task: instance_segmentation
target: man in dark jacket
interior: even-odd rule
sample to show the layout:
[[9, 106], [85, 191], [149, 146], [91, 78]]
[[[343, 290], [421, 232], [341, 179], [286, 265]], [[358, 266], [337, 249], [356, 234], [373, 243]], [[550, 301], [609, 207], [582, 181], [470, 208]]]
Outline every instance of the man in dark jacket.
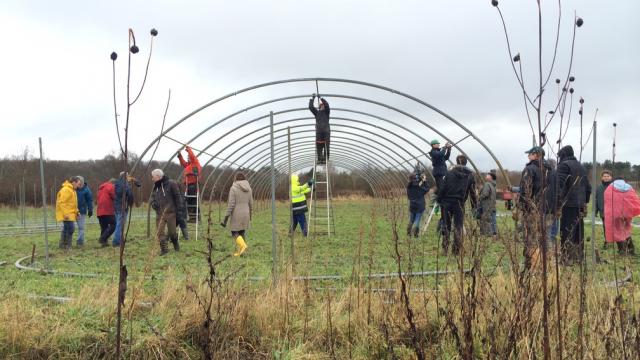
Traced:
[[469, 197], [471, 201], [471, 205], [474, 210], [477, 206], [477, 199], [475, 178], [471, 170], [466, 167], [467, 159], [464, 155], [459, 155], [456, 159], [456, 166], [451, 170], [446, 173], [441, 189], [437, 193], [437, 201], [442, 208], [443, 227], [442, 231], [443, 235], [442, 247], [445, 254], [448, 252], [450, 231], [453, 223], [454, 231], [454, 241], [452, 247], [452, 254], [458, 255], [463, 244], [462, 238], [464, 215], [464, 205]]
[[[170, 239], [176, 252], [180, 249], [176, 227], [176, 219], [184, 216], [185, 207], [181, 193], [178, 184], [174, 181], [165, 176], [161, 169], [156, 169], [152, 171], [151, 176], [154, 183], [154, 188], [152, 194], [151, 206], [156, 212], [157, 237], [159, 241], [161, 250], [160, 255], [162, 256], [168, 254], [168, 237]], [[167, 228], [168, 236], [165, 232], [165, 227]]]
[[546, 199], [545, 194], [548, 183], [549, 165], [544, 160], [544, 151], [540, 146], [535, 146], [525, 152], [529, 160], [522, 173], [519, 187], [520, 193], [518, 200], [518, 209], [520, 216], [522, 226], [524, 241], [524, 248], [523, 252], [525, 261], [525, 268], [529, 269], [532, 264], [532, 258], [539, 244], [539, 240], [542, 236], [543, 231], [546, 231], [546, 227], [543, 229], [540, 216], [544, 216], [546, 212]]
[[446, 143], [444, 148], [440, 150], [440, 143], [436, 138], [430, 142], [432, 148], [429, 153], [432, 163], [432, 174], [435, 180], [436, 184], [436, 192], [439, 191], [442, 186], [442, 182], [447, 172], [446, 162], [449, 158], [451, 153], [451, 149], [452, 145], [450, 143]]
[[84, 244], [85, 238], [85, 225], [87, 218], [91, 218], [93, 214], [93, 198], [92, 193], [86, 181], [82, 176], [78, 176], [82, 181], [82, 185], [76, 191], [78, 206], [79, 216], [77, 220], [78, 231], [77, 246], [81, 248]]
[[558, 202], [556, 211], [561, 212], [561, 246], [563, 259], [565, 263], [580, 262], [583, 260], [583, 241], [584, 229], [583, 218], [586, 213], [586, 209], [591, 193], [591, 189], [585, 169], [575, 157], [573, 149], [569, 144], [561, 149], [558, 153], [560, 160], [557, 171], [558, 183]]
[[115, 187], [114, 210], [116, 220], [116, 224], [114, 234], [112, 245], [115, 247], [120, 246], [123, 235], [124, 225], [128, 215], [129, 208], [133, 205], [134, 201], [133, 193], [131, 187], [128, 183], [128, 179], [125, 178], [125, 173], [121, 172], [119, 177], [114, 186]]
[[[601, 173], [601, 184], [597, 186], [596, 193], [596, 215], [599, 215], [602, 221], [603, 225], [603, 233], [607, 234], [606, 233], [605, 223], [604, 218], [604, 193], [607, 188], [613, 181], [613, 173], [609, 170], [603, 170]], [[604, 243], [605, 248], [607, 243], [605, 238]]]
[[418, 172], [411, 176], [406, 189], [409, 202], [409, 209], [410, 217], [407, 229], [407, 235], [413, 234], [414, 237], [418, 237], [420, 222], [426, 206], [425, 195], [429, 192], [429, 188], [427, 184], [426, 175], [423, 173]]
[[330, 112], [329, 103], [324, 98], [320, 98], [320, 102], [319, 109], [315, 109], [314, 102], [316, 95], [314, 93], [309, 101], [309, 109], [315, 117], [316, 121], [316, 144], [317, 160], [319, 164], [324, 164], [329, 158], [330, 132], [330, 126], [329, 122], [330, 118]]

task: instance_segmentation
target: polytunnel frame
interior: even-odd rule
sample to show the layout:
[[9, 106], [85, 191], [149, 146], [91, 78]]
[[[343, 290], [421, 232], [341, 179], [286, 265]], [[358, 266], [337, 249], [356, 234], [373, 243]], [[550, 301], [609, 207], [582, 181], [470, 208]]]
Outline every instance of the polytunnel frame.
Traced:
[[[361, 173], [370, 177], [369, 179], [365, 179], [369, 184], [376, 195], [381, 196], [392, 192], [395, 185], [401, 189], [402, 185], [398, 180], [392, 181], [388, 180], [384, 173], [377, 169], [368, 173], [365, 167], [367, 164], [360, 158], [351, 156], [349, 151], [342, 149], [332, 154], [330, 161], [336, 166], [349, 169], [357, 168]], [[265, 194], [269, 189], [264, 185], [268, 185], [269, 177], [259, 173], [259, 179], [251, 184], [258, 184], [259, 199], [263, 199]], [[287, 172], [284, 168], [288, 165], [288, 162], [282, 162], [276, 165], [276, 169], [280, 171], [281, 175], [277, 180], [276, 188], [280, 183], [289, 179], [289, 177], [282, 174]], [[290, 153], [293, 156], [304, 157], [305, 161], [313, 161], [314, 153], [310, 151], [301, 154], [300, 151], [308, 151], [305, 149], [298, 149], [299, 151]], [[297, 172], [308, 167], [308, 163], [301, 164], [299, 160], [296, 159], [291, 161], [292, 172]], [[294, 169], [294, 163], [297, 168]]]
[[[367, 163], [363, 162], [361, 158], [351, 156], [349, 151], [356, 149], [356, 148], [342, 144], [335, 144], [338, 151], [332, 151], [330, 159], [335, 166], [342, 167], [346, 163], [343, 161], [348, 161], [348, 163], [354, 163], [358, 161], [364, 173]], [[309, 147], [303, 148], [304, 144], [297, 144], [291, 147], [291, 156], [306, 156], [304, 157], [315, 156], [314, 152], [315, 148]], [[369, 173], [370, 176], [374, 174], [377, 176], [376, 180], [387, 179], [387, 175], [378, 168], [372, 168], [380, 173]], [[258, 174], [257, 186], [259, 186], [268, 180], [265, 174]], [[388, 183], [395, 184], [403, 184], [404, 180], [396, 174], [390, 174], [395, 177], [395, 181]], [[340, 164], [334, 163], [335, 158], [334, 155], [341, 155], [343, 160]], [[288, 162], [282, 162], [276, 163], [276, 170], [280, 166], [287, 165]], [[372, 160], [363, 156], [364, 160], [379, 163], [377, 159]], [[307, 162], [307, 165], [296, 170], [296, 172], [309, 167]], [[389, 185], [388, 189], [380, 188], [386, 192], [393, 189]], [[377, 183], [387, 185], [387, 181], [380, 181]], [[286, 153], [278, 156], [281, 157], [289, 155]], [[262, 187], [257, 188], [262, 192]], [[280, 181], [283, 181], [278, 179], [278, 186]], [[313, 162], [313, 158], [311, 158], [311, 162]], [[280, 171], [281, 173], [286, 171]], [[286, 175], [285, 178], [289, 178]]]
[[[400, 128], [428, 144], [428, 141], [418, 134], [402, 125], [389, 120], [385, 118], [364, 112], [350, 109], [338, 108], [333, 108], [333, 110], [350, 112], [372, 117], [385, 122], [390, 123]], [[222, 138], [242, 129], [244, 127], [268, 117], [268, 115], [263, 115], [243, 123], [228, 131], [220, 137], [215, 140], [204, 149], [200, 150], [200, 154], [205, 153], [205, 151]], [[385, 131], [403, 140], [401, 136], [387, 129], [380, 126], [351, 118], [335, 117], [331, 117], [334, 119], [360, 123], [374, 128]], [[206, 154], [212, 156], [203, 166], [207, 165], [214, 159], [220, 159], [219, 155], [230, 147], [227, 146], [214, 155]], [[295, 118], [273, 124], [278, 126], [289, 122], [313, 119], [310, 116], [305, 118]], [[277, 113], [282, 114], [295, 111], [308, 111], [308, 108], [297, 108], [293, 109], [288, 109]], [[423, 152], [421, 149], [411, 142], [407, 141], [409, 145], [414, 147], [420, 154], [430, 158], [428, 154]], [[254, 130], [248, 134], [252, 135], [261, 131], [266, 130], [271, 126], [265, 126]], [[225, 158], [220, 162], [225, 163], [232, 163], [237, 165], [236, 163]], [[412, 153], [406, 152], [415, 159], [418, 160]], [[422, 163], [422, 167], [426, 168], [426, 164]], [[334, 125], [349, 126], [342, 124], [336, 124]], [[242, 148], [235, 150], [239, 152]], [[399, 167], [396, 164], [394, 168]], [[209, 182], [209, 176], [206, 181]], [[203, 186], [206, 187], [207, 183]], [[401, 147], [405, 152], [405, 149]]]
[[[441, 132], [419, 118], [402, 110], [387, 104], [366, 98], [347, 95], [335, 94], [325, 94], [324, 97], [328, 97], [341, 98], [360, 101], [384, 107], [388, 109], [396, 112], [414, 120], [431, 130], [449, 142], [454, 143], [451, 139]], [[299, 98], [307, 98], [309, 95], [298, 95], [272, 99], [243, 109], [227, 116], [207, 127], [186, 143], [191, 143], [219, 124], [236, 116], [256, 107], [280, 101]], [[479, 174], [479, 170], [473, 161], [461, 147], [457, 146], [459, 151], [466, 156], [474, 170]], [[286, 112], [299, 111], [300, 108], [291, 108], [273, 114], [278, 115]], [[218, 138], [199, 152], [198, 157], [220, 139]], [[253, 120], [264, 119], [270, 115], [264, 115]], [[503, 174], [506, 177], [501, 165], [498, 161], [497, 163]], [[178, 154], [180, 147], [175, 151], [174, 156]], [[420, 139], [427, 142], [423, 137], [419, 136]], [[391, 121], [390, 122], [397, 126], [399, 124]], [[206, 162], [207, 165], [212, 159]], [[303, 110], [308, 110], [308, 108], [304, 108]], [[488, 150], [492, 156], [494, 155]]]
[[[466, 127], [458, 121], [446, 113], [432, 105], [420, 99], [406, 93], [384, 86], [364, 81], [338, 78], [314, 77], [312, 78], [299, 78], [279, 80], [263, 83], [247, 87], [237, 91], [226, 94], [201, 106], [188, 114], [170, 126], [154, 139], [141, 154], [132, 167], [132, 173], [139, 163], [153, 146], [172, 130], [185, 121], [205, 109], [220, 102], [243, 93], [262, 88], [278, 85], [303, 82], [315, 82], [317, 86], [318, 82], [336, 83], [344, 83], [357, 85], [380, 90], [387, 91], [415, 102], [428, 108], [439, 114], [459, 127], [480, 144], [492, 158], [507, 181], [509, 181], [506, 173], [500, 162], [495, 155], [485, 143]], [[413, 118], [427, 126], [429, 126], [417, 118]], [[448, 138], [441, 134], [443, 138], [448, 139]]]
[[[385, 168], [380, 160], [383, 160], [394, 166], [387, 158], [379, 157], [371, 159], [368, 154], [364, 155], [360, 157], [374, 163], [380, 168], [376, 168], [384, 178], [389, 175], [395, 178], [400, 187], [404, 187], [406, 184], [406, 179], [396, 173], [386, 174], [380, 169], [385, 169]], [[307, 144], [299, 142], [291, 145], [291, 156], [300, 156], [315, 155], [315, 147], [311, 146]], [[332, 144], [331, 157], [331, 161], [335, 158], [332, 156], [337, 154], [344, 155], [348, 155], [348, 159], [360, 159], [356, 157], [350, 156], [350, 150], [357, 151], [361, 150], [356, 147], [341, 143]], [[282, 152], [287, 151], [288, 153], [288, 149], [282, 149], [277, 151], [278, 155], [278, 162], [276, 162], [276, 168], [282, 164], [287, 164], [287, 161], [281, 161], [279, 160], [288, 155], [287, 153], [281, 154]], [[260, 176], [259, 181], [265, 181], [266, 174], [262, 173], [257, 175]], [[227, 181], [221, 188], [226, 188]], [[260, 166], [266, 166], [266, 164], [261, 163]], [[258, 164], [252, 164], [252, 166], [258, 166]], [[297, 170], [298, 172], [306, 167], [302, 168]], [[373, 153], [371, 155], [377, 156], [377, 154]], [[312, 138], [311, 136], [303, 138]], [[401, 164], [396, 164], [395, 167], [396, 167]], [[362, 163], [362, 165], [366, 165], [366, 163]], [[338, 149], [338, 152], [333, 150]], [[274, 155], [277, 153], [274, 150]], [[313, 164], [313, 157], [311, 161]], [[342, 152], [343, 150], [348, 152]]]
[[[240, 167], [253, 169], [264, 167], [267, 160], [263, 158], [263, 154], [267, 153], [271, 149], [267, 149], [258, 152], [251, 158], [242, 163], [239, 160], [255, 149], [267, 144], [266, 141], [259, 144], [250, 144], [254, 147], [237, 156], [233, 161], [239, 163]], [[420, 160], [402, 147], [401, 149], [414, 159], [407, 159], [384, 144], [374, 139], [366, 139], [386, 149], [404, 161], [398, 161], [396, 165], [389, 161], [389, 165], [393, 168], [398, 168], [398, 166], [402, 166], [411, 171], [412, 166], [408, 162], [412, 160], [417, 160], [423, 167], [427, 168]], [[291, 128], [313, 126], [313, 124], [304, 124], [282, 129], [274, 130], [274, 133], [281, 131], [285, 131]], [[367, 130], [361, 129], [361, 131], [378, 136], [393, 144], [393, 141], [385, 137]], [[334, 124], [339, 128], [358, 129], [350, 125], [340, 124]], [[361, 142], [360, 145], [367, 145], [369, 150], [374, 149], [381, 152], [372, 144]], [[240, 151], [245, 148], [248, 144], [236, 150], [236, 152], [229, 155], [224, 160], [229, 160], [230, 156], [236, 155]], [[332, 135], [332, 139], [356, 140], [350, 138]], [[332, 133], [351, 134], [348, 132], [338, 130], [332, 130]], [[307, 131], [297, 131], [290, 134], [301, 134], [308, 133]], [[204, 188], [208, 183], [209, 179], [213, 173], [211, 173], [205, 181]], [[296, 144], [298, 144], [300, 139], [305, 139], [310, 137], [298, 137]], [[218, 173], [216, 180], [213, 185], [215, 187], [220, 176]], [[284, 134], [275, 138], [281, 138], [288, 135]], [[341, 144], [332, 140], [331, 144], [335, 145], [336, 143]], [[255, 160], [251, 164], [247, 165], [251, 160]], [[280, 145], [288, 143], [285, 140]], [[396, 159], [390, 156], [389, 159]], [[274, 155], [276, 151], [274, 145]], [[226, 188], [226, 184], [221, 188]]]
[[[247, 92], [261, 88], [284, 84], [310, 81], [315, 82], [317, 87], [318, 82], [332, 82], [353, 84], [390, 92], [420, 104], [439, 114], [453, 123], [468, 134], [466, 137], [470, 136], [478, 142], [492, 158], [495, 162], [505, 179], [509, 184], [509, 180], [503, 167], [497, 158], [485, 143], [466, 127], [449, 115], [432, 105], [420, 99], [406, 93], [384, 86], [363, 81], [337, 78], [318, 78], [302, 78], [279, 80], [260, 84], [248, 87], [225, 95], [207, 103], [196, 109], [179, 120], [170, 126], [154, 139], [141, 154], [133, 165], [131, 172], [135, 171], [137, 166], [151, 148], [172, 130], [191, 117], [213, 105], [231, 97]], [[452, 140], [419, 118], [411, 114], [382, 102], [354, 96], [334, 94], [325, 94], [324, 97], [334, 97], [362, 101], [378, 105], [397, 112], [416, 121], [437, 134], [449, 142], [452, 142]], [[273, 100], [256, 104], [230, 115], [223, 119], [216, 122], [205, 129], [188, 143], [192, 142], [217, 125], [229, 119], [250, 109], [265, 105], [277, 101], [298, 98], [305, 98], [309, 95], [292, 96]], [[459, 151], [467, 157], [477, 174], [481, 173], [470, 158], [459, 145], [457, 146]], [[206, 149], [199, 152], [198, 156], [201, 156]], [[179, 148], [172, 157], [179, 152], [181, 148]], [[210, 162], [215, 158], [213, 157], [206, 162]], [[271, 127], [273, 130], [273, 121], [271, 121]], [[393, 124], [398, 126], [398, 122]]]

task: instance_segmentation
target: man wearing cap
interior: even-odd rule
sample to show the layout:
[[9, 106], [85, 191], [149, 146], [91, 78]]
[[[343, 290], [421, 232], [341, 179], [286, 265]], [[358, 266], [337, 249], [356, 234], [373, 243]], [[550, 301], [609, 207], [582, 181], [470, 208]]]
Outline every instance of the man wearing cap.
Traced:
[[494, 223], [496, 214], [496, 175], [493, 171], [485, 174], [485, 182], [479, 196], [480, 226], [481, 234], [484, 236], [490, 236], [497, 235], [497, 230]]
[[545, 198], [544, 195], [547, 182], [547, 177], [550, 171], [549, 165], [544, 160], [544, 150], [538, 146], [534, 146], [526, 152], [529, 161], [523, 170], [519, 187], [520, 191], [517, 210], [521, 215], [524, 239], [524, 250], [525, 266], [528, 270], [532, 264], [531, 259], [538, 246], [538, 241], [536, 241], [546, 229], [542, 230], [539, 215], [544, 213]]
[[557, 168], [558, 188], [558, 199], [556, 211], [561, 214], [560, 224], [562, 259], [565, 264], [569, 264], [583, 261], [583, 250], [584, 228], [583, 219], [586, 214], [586, 208], [590, 198], [591, 189], [586, 170], [575, 157], [573, 148], [568, 145], [559, 150], [558, 154], [560, 161]]
[[432, 148], [429, 154], [431, 158], [432, 164], [432, 174], [436, 182], [436, 191], [440, 190], [442, 186], [442, 183], [447, 172], [446, 162], [449, 158], [451, 153], [451, 149], [452, 145], [450, 143], [446, 143], [443, 149], [440, 148], [440, 144], [439, 140], [435, 139], [430, 142]]

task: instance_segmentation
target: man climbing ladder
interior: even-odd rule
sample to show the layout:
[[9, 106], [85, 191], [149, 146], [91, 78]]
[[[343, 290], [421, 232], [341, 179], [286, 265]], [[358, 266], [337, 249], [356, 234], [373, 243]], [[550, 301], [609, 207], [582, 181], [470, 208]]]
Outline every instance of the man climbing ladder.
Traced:
[[178, 158], [182, 167], [184, 168], [183, 176], [183, 180], [186, 187], [186, 196], [187, 216], [188, 222], [195, 222], [199, 214], [198, 203], [199, 190], [198, 183], [202, 168], [198, 160], [193, 151], [188, 145], [184, 147], [188, 154], [188, 161], [185, 161], [180, 151], [178, 154]]
[[325, 164], [327, 159], [329, 159], [330, 131], [329, 117], [330, 113], [329, 103], [318, 95], [320, 104], [318, 109], [315, 108], [314, 103], [316, 96], [315, 92], [309, 102], [309, 110], [314, 114], [316, 121], [316, 142], [317, 162], [320, 164]]

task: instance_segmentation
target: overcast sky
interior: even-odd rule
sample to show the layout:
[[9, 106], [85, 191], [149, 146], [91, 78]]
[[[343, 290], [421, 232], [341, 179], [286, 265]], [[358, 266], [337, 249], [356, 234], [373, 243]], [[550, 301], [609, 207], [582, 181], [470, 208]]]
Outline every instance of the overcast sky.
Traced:
[[[458, 120], [478, 135], [508, 168], [521, 168], [526, 159], [523, 153], [531, 143], [531, 133], [524, 111], [522, 95], [512, 71], [499, 16], [488, 0], [410, 1], [142, 1], [43, 1], [1, 0], [0, 5], [0, 38], [3, 50], [0, 59], [0, 118], [2, 122], [0, 156], [16, 155], [26, 147], [37, 153], [37, 137], [42, 136], [48, 159], [98, 159], [118, 148], [113, 115], [110, 54], [114, 49], [119, 55], [117, 66], [119, 113], [123, 116], [128, 27], [134, 28], [141, 52], [134, 57], [133, 88], [138, 88], [149, 45], [149, 28], [158, 28], [147, 88], [132, 112], [130, 148], [140, 154], [159, 131], [168, 89], [173, 93], [167, 121], [169, 125], [212, 99], [245, 87], [273, 80], [306, 77], [331, 77], [361, 80], [394, 88], [426, 101]], [[562, 26], [557, 63], [552, 79], [566, 77], [574, 11], [586, 22], [577, 34], [572, 74], [576, 77], [573, 115], [565, 143], [579, 145], [578, 97], [585, 97], [585, 129], [589, 126], [598, 107], [598, 161], [611, 158], [612, 122], [619, 123], [617, 160], [637, 163], [640, 86], [640, 3], [636, 0], [599, 1], [593, 0], [563, 1]], [[537, 15], [534, 0], [500, 0], [514, 52], [521, 52], [529, 92], [536, 93]], [[183, 142], [210, 124], [239, 109], [270, 98], [315, 93], [314, 83], [275, 87], [240, 96], [194, 117], [172, 134]], [[456, 140], [465, 133], [429, 110], [388, 93], [353, 86], [320, 83], [320, 93], [369, 97], [403, 108]], [[395, 113], [370, 105], [339, 98], [330, 99], [332, 107], [369, 111], [398, 120], [429, 140], [437, 134]], [[557, 1], [543, 1], [545, 69], [552, 58]], [[470, 139], [460, 145], [484, 169], [495, 167], [480, 146]], [[156, 157], [164, 160], [176, 150], [176, 144], [164, 139]], [[306, 106], [307, 100], [303, 98], [274, 106], [273, 111]], [[558, 93], [554, 84], [549, 85], [543, 102], [553, 104]], [[270, 110], [263, 108], [223, 128], [228, 129]], [[217, 139], [219, 130], [197, 141], [200, 148]], [[553, 123], [549, 133], [556, 138], [559, 124]], [[413, 142], [412, 138], [391, 126], [392, 131]], [[591, 159], [591, 143], [582, 155]]]

